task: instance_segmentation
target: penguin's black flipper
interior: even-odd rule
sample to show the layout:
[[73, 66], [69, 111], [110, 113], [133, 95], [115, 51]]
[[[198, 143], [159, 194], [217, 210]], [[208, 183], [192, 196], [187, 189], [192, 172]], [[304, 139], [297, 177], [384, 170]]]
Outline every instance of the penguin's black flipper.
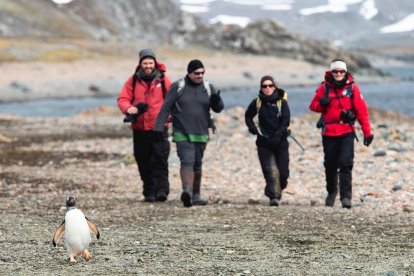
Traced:
[[90, 221], [89, 220], [87, 217], [85, 217], [87, 221], [88, 225], [90, 229], [96, 237], [98, 239], [100, 238], [100, 234], [96, 226]]
[[54, 247], [55, 246], [56, 248], [56, 245], [59, 240], [62, 236], [65, 230], [65, 220], [63, 220], [63, 221], [59, 227], [56, 231], [55, 233], [52, 241]]

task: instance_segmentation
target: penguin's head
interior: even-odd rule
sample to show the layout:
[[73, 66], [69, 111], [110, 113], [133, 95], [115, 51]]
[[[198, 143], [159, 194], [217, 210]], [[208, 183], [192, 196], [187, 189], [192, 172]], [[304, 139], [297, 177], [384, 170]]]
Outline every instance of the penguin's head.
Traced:
[[75, 201], [74, 197], [68, 197], [66, 202], [66, 206], [67, 208], [74, 207], [75, 207]]

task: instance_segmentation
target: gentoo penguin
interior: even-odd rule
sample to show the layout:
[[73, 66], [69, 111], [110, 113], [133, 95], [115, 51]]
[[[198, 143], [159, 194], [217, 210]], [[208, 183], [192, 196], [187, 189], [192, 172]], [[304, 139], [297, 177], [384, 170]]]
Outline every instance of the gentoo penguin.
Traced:
[[75, 207], [75, 200], [73, 197], [69, 197], [66, 202], [67, 209], [64, 220], [57, 230], [53, 238], [53, 244], [56, 248], [56, 244], [64, 233], [69, 261], [73, 263], [76, 262], [75, 256], [81, 255], [87, 260], [91, 259], [92, 257], [87, 248], [91, 240], [90, 234], [91, 230], [98, 240], [100, 238], [100, 234], [98, 230], [93, 223], [88, 220], [83, 213], [83, 212]]

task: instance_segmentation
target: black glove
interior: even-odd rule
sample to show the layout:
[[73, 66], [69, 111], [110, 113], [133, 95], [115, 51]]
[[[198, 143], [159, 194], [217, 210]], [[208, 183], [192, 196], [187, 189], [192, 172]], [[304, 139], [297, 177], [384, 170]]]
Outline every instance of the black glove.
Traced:
[[364, 142], [363, 140], [364, 145], [368, 147], [372, 142], [374, 138], [374, 135], [370, 135], [370, 136], [364, 138]]
[[210, 102], [212, 105], [216, 105], [220, 103], [221, 99], [220, 95], [221, 91], [219, 89], [216, 93], [212, 93], [210, 97]]
[[148, 104], [140, 102], [141, 103], [138, 103], [136, 107], [137, 107], [138, 111], [140, 114], [145, 113], [148, 109]]
[[320, 105], [324, 107], [328, 106], [331, 100], [330, 99], [328, 96], [324, 95], [319, 101]]
[[356, 119], [355, 113], [351, 110], [342, 110], [340, 116], [343, 119], [348, 121], [349, 122], [354, 123]]
[[257, 128], [258, 127], [249, 127], [249, 129], [248, 129], [250, 133], [254, 135], [258, 135], [259, 134]]
[[156, 141], [163, 141], [164, 139], [164, 132], [162, 131], [155, 131], [154, 129], [153, 134], [153, 140]]

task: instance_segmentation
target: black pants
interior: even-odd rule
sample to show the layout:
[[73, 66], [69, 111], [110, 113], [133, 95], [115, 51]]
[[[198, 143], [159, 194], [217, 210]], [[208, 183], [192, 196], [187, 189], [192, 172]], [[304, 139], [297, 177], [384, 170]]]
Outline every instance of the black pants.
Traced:
[[354, 152], [354, 133], [349, 133], [341, 136], [322, 136], [322, 139], [324, 151], [324, 160], [326, 183], [326, 188], [329, 193], [336, 193], [338, 190], [338, 174], [339, 176], [340, 199], [347, 198], [352, 199], [352, 175]]
[[265, 147], [257, 147], [258, 155], [266, 185], [265, 188], [265, 195], [269, 197], [270, 200], [275, 198], [280, 199], [282, 194], [282, 190], [286, 188], [288, 183], [289, 171], [289, 144], [286, 138], [281, 141], [280, 145], [276, 148], [272, 149]]
[[143, 195], [146, 197], [150, 196], [155, 197], [161, 193], [169, 194], [168, 167], [168, 159], [170, 152], [170, 144], [167, 139], [160, 141], [154, 141], [153, 138], [152, 131], [142, 131], [133, 129], [133, 134], [134, 156], [139, 170], [140, 176], [143, 182]]

